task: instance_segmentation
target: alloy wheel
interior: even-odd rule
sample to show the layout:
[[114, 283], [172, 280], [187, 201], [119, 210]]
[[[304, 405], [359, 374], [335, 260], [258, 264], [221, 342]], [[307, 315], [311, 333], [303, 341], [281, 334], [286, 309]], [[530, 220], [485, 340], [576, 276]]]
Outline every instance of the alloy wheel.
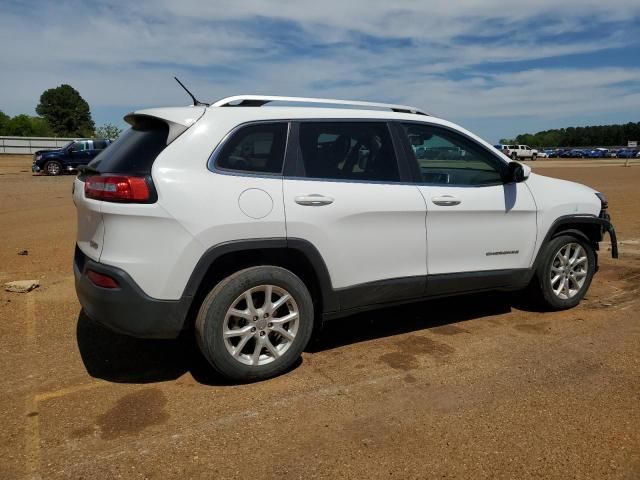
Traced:
[[284, 355], [291, 346], [297, 334], [299, 325], [299, 311], [297, 303], [291, 294], [283, 288], [273, 285], [260, 285], [247, 290], [235, 299], [227, 311], [223, 324], [223, 334], [225, 346], [229, 354], [238, 361], [246, 365], [256, 366], [269, 364]]
[[52, 163], [47, 164], [47, 173], [51, 175], [58, 175], [60, 172], [60, 165], [54, 162], [50, 162]]
[[562, 246], [556, 253], [553, 258], [549, 276], [551, 288], [554, 294], [559, 298], [563, 300], [571, 299], [577, 295], [583, 287], [588, 274], [588, 258], [587, 253], [580, 243], [569, 243]]

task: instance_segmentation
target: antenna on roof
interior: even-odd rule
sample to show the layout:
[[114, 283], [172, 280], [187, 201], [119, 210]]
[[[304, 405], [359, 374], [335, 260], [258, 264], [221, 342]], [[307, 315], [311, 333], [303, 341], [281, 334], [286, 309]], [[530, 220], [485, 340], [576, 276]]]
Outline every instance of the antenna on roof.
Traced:
[[192, 99], [193, 101], [193, 105], [196, 106], [203, 106], [207, 107], [211, 105], [210, 104], [202, 102], [196, 99], [195, 97], [187, 88], [178, 78], [174, 76], [174, 78], [179, 84], [187, 93]]

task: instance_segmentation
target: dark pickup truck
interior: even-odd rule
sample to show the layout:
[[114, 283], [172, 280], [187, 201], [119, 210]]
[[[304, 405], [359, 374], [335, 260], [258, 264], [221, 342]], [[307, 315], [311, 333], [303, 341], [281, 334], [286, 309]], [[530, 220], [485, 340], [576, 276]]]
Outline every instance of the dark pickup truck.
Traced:
[[107, 147], [113, 141], [106, 139], [80, 139], [71, 142], [60, 149], [50, 150], [41, 150], [34, 153], [32, 171], [35, 173], [43, 172], [49, 175], [58, 175], [64, 172], [70, 172], [76, 170], [79, 166], [87, 164]]

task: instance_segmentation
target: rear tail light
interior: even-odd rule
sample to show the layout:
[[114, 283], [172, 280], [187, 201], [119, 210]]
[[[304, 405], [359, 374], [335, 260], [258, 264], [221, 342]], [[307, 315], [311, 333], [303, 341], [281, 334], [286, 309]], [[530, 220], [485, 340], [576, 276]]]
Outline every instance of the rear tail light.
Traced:
[[154, 192], [150, 177], [119, 175], [97, 175], [86, 178], [84, 188], [86, 197], [98, 200], [117, 202], [142, 203], [151, 203]]
[[87, 276], [91, 282], [97, 286], [104, 288], [111, 289], [118, 288], [118, 284], [115, 279], [107, 275], [96, 272], [92, 270], [87, 270]]

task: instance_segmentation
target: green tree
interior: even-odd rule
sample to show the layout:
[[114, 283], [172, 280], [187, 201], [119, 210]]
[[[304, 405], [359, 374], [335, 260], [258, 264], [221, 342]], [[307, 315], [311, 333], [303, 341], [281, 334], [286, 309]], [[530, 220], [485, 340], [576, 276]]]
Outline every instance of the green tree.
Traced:
[[36, 112], [47, 120], [53, 131], [57, 136], [82, 137], [88, 137], [93, 135], [95, 126], [91, 116], [89, 105], [81, 96], [78, 91], [69, 85], [65, 84], [58, 87], [46, 90], [40, 97], [40, 102], [36, 108]]
[[7, 124], [11, 118], [7, 115], [3, 113], [5, 112], [0, 111], [0, 135], [7, 135], [6, 130]]
[[97, 128], [96, 129], [96, 137], [101, 138], [115, 140], [119, 136], [122, 131], [120, 128], [110, 123], [107, 123]]
[[575, 127], [571, 127], [544, 131], [533, 134], [522, 134], [517, 136], [515, 140], [507, 141], [501, 140], [501, 143], [514, 143], [527, 144], [533, 147], [602, 147], [625, 146], [628, 140], [640, 140], [640, 122], [635, 123], [631, 122], [623, 125], [610, 125]]
[[4, 130], [6, 135], [21, 136], [51, 136], [53, 133], [47, 122], [43, 118], [37, 117], [31, 117], [25, 114], [21, 114], [9, 119]]

